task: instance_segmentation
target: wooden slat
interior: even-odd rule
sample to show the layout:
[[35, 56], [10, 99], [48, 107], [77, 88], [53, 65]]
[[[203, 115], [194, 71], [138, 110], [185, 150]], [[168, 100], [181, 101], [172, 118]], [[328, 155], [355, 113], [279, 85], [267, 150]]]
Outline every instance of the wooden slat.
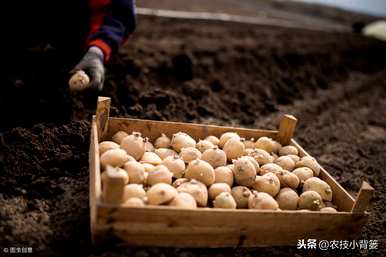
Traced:
[[368, 207], [370, 201], [374, 192], [374, 188], [370, 186], [367, 182], [363, 181], [359, 192], [354, 204], [352, 208], [352, 212], [355, 213], [362, 213], [366, 211]]
[[290, 115], [283, 115], [285, 116], [281, 119], [279, 127], [278, 139], [279, 141], [283, 146], [288, 145], [293, 137], [295, 130], [297, 122], [297, 120], [294, 116]]
[[220, 126], [199, 124], [191, 123], [171, 122], [147, 120], [135, 119], [114, 118], [110, 118], [108, 132], [106, 135], [105, 139], [111, 138], [113, 134], [121, 130], [128, 132], [139, 131], [144, 135], [150, 138], [150, 140], [154, 140], [162, 134], [160, 133], [164, 133], [169, 137], [180, 131], [187, 132], [195, 139], [202, 139], [209, 135], [221, 136], [222, 133], [229, 131], [235, 131], [242, 137], [248, 138], [266, 136], [275, 138], [277, 134], [277, 131], [267, 130], [260, 130], [243, 128], [225, 127]]
[[[319, 177], [327, 183], [329, 184], [333, 192], [333, 201], [335, 205], [337, 205], [339, 211], [343, 211], [350, 212], [354, 204], [354, 199], [336, 180], [319, 164], [321, 168], [320, 172]], [[300, 157], [301, 156], [310, 156], [296, 141], [292, 139], [291, 142], [292, 145], [298, 148]]]
[[295, 246], [298, 239], [310, 238], [323, 239], [350, 239], [356, 237], [369, 216], [365, 214], [336, 213], [281, 211], [274, 212], [270, 211], [236, 210], [231, 211], [214, 209], [207, 209], [187, 210], [164, 207], [146, 208], [114, 208], [100, 205], [98, 212], [98, 224], [96, 240], [103, 240], [107, 237], [114, 237], [131, 245], [175, 246], [192, 247], [202, 246], [211, 247], [248, 246], [291, 245]]
[[108, 129], [108, 122], [110, 109], [111, 99], [107, 97], [98, 97], [96, 115], [96, 121], [98, 132], [98, 140], [99, 140], [104, 137]]
[[94, 233], [96, 229], [97, 215], [97, 203], [101, 193], [100, 167], [99, 155], [98, 140], [98, 134], [96, 121], [96, 117], [94, 115], [92, 119], [91, 134], [90, 142], [89, 159], [89, 176], [90, 174], [89, 182], [89, 186], [90, 196], [89, 200], [90, 208], [90, 222], [91, 232]]

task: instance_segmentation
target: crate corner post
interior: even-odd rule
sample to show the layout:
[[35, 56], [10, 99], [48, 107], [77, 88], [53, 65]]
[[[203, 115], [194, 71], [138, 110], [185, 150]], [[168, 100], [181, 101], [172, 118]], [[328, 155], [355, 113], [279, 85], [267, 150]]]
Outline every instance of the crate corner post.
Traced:
[[286, 114], [281, 118], [279, 126], [278, 139], [280, 143], [284, 146], [284, 145], [288, 145], [291, 141], [295, 132], [296, 127], [297, 123], [298, 120], [292, 115]]
[[368, 182], [364, 181], [363, 181], [359, 192], [356, 198], [353, 206], [351, 212], [354, 213], [365, 213], [367, 210], [371, 199], [375, 190], [374, 189]]
[[98, 133], [98, 140], [99, 140], [103, 139], [108, 129], [109, 117], [111, 102], [111, 98], [107, 97], [98, 97], [96, 113], [96, 122]]

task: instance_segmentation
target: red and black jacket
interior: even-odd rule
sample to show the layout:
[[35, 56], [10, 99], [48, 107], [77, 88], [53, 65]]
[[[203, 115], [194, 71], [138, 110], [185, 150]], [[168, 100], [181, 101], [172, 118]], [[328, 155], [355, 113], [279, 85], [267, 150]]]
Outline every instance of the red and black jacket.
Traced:
[[136, 26], [135, 17], [134, 0], [89, 0], [89, 8], [91, 16], [90, 19], [90, 30], [86, 44], [88, 46], [98, 46], [103, 52], [106, 60], [108, 60], [111, 54], [116, 52], [119, 46], [126, 41], [130, 34], [134, 31]]

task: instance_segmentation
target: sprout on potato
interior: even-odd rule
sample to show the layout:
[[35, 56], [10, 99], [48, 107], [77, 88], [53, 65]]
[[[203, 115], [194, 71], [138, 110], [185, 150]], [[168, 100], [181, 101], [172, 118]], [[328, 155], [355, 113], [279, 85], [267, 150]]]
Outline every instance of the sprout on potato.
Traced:
[[148, 204], [153, 205], [158, 205], [165, 204], [170, 202], [176, 197], [178, 193], [176, 189], [170, 185], [165, 183], [160, 183], [153, 185], [147, 192], [147, 194]]
[[100, 143], [99, 144], [99, 154], [101, 155], [108, 150], [115, 149], [119, 149], [120, 147], [121, 146], [116, 143], [112, 141], [104, 141]]
[[179, 192], [169, 204], [169, 206], [180, 207], [178, 208], [189, 209], [193, 209], [197, 208], [197, 203], [194, 197], [188, 193], [183, 192]]
[[264, 192], [258, 192], [254, 191], [250, 196], [248, 202], [248, 208], [251, 209], [273, 210], [278, 210], [279, 206], [275, 199], [270, 195]]
[[240, 141], [241, 138], [240, 137], [237, 133], [233, 132], [226, 132], [224, 133], [220, 136], [220, 137], [218, 145], [222, 148], [223, 148], [226, 142], [231, 139], [236, 139], [234, 140]]
[[152, 152], [145, 152], [141, 158], [140, 162], [143, 163], [148, 163], [154, 165], [158, 165], [162, 163], [162, 161], [161, 159], [156, 153]]
[[213, 144], [213, 143], [208, 140], [198, 140], [200, 141], [196, 144], [196, 148], [202, 153], [204, 153], [206, 150], [211, 149], [217, 146]]
[[279, 154], [280, 156], [289, 155], [298, 155], [298, 149], [296, 147], [289, 145], [283, 147], [279, 150]]
[[173, 175], [166, 166], [162, 165], [157, 165], [154, 170], [147, 173], [148, 175], [147, 180], [147, 184], [150, 186], [152, 186], [158, 183], [172, 184], [172, 175]]
[[303, 191], [314, 191], [318, 193], [322, 198], [323, 200], [327, 201], [331, 201], [332, 199], [332, 190], [330, 186], [324, 181], [319, 178], [315, 177], [314, 177], [307, 179], [304, 183], [303, 187]]
[[163, 132], [160, 137], [159, 137], [155, 140], [154, 145], [157, 148], [169, 148], [170, 146], [171, 141], [169, 137], [167, 137]]
[[280, 182], [277, 176], [273, 173], [267, 173], [262, 176], [257, 176], [253, 185], [254, 189], [260, 192], [264, 192], [269, 194], [274, 197], [279, 192], [280, 188]]
[[201, 159], [201, 153], [197, 148], [193, 147], [188, 147], [186, 148], [182, 148], [180, 152], [180, 156], [182, 160], [186, 163], [188, 163], [192, 161], [197, 159]]
[[179, 132], [175, 134], [173, 134], [171, 141], [171, 146], [175, 151], [180, 152], [182, 148], [193, 147], [195, 147], [196, 143], [196, 142], [192, 137], [187, 134], [183, 132]]
[[249, 160], [248, 158], [243, 157], [233, 161], [234, 167], [233, 171], [235, 180], [238, 185], [245, 186], [249, 186], [253, 185], [255, 180], [256, 174], [256, 170], [254, 166]]
[[302, 193], [299, 198], [298, 205], [299, 209], [305, 209], [309, 210], [316, 211], [320, 210], [322, 205], [322, 198], [317, 192], [313, 191], [306, 191]]
[[129, 136], [129, 134], [124, 131], [119, 131], [115, 133], [112, 137], [112, 141], [113, 141], [118, 144], [120, 145], [125, 137]]
[[124, 169], [127, 173], [129, 177], [130, 180], [129, 183], [134, 184], [144, 184], [145, 180], [145, 169], [143, 166], [143, 165], [136, 161], [129, 161], [124, 164]]
[[295, 166], [295, 162], [288, 156], [281, 156], [275, 160], [275, 163], [280, 166], [284, 169], [290, 171], [292, 171], [293, 170]]
[[177, 191], [180, 192], [184, 192], [188, 193], [194, 197], [196, 201], [198, 206], [204, 207], [207, 206], [208, 198], [208, 193], [207, 188], [204, 184], [199, 181], [193, 179], [189, 181], [184, 183], [183, 183], [177, 187]]
[[296, 163], [295, 167], [307, 167], [313, 170], [314, 174], [315, 177], [319, 176], [320, 171], [320, 167], [315, 158], [314, 158], [310, 156], [304, 156]]
[[211, 135], [207, 137], [204, 139], [212, 143], [213, 145], [218, 146], [220, 141], [219, 138], [218, 138], [215, 136]]
[[100, 161], [102, 169], [105, 169], [107, 166], [108, 165], [115, 167], [122, 167], [128, 160], [129, 162], [129, 157], [125, 151], [121, 149], [110, 149], [103, 153], [100, 158]]
[[231, 189], [231, 193], [237, 204], [237, 208], [244, 209], [248, 208], [248, 202], [249, 198], [252, 193], [248, 188], [249, 187], [241, 186], [236, 186]]
[[120, 145], [122, 149], [124, 149], [126, 152], [137, 160], [138, 160], [142, 157], [145, 152], [145, 145], [144, 140], [140, 134], [138, 133], [133, 133], [123, 139]]
[[176, 155], [177, 156], [169, 156], [164, 159], [162, 163], [165, 167], [166, 166], [173, 175], [173, 177], [178, 178], [179, 178], [183, 177], [185, 169], [185, 163], [180, 157]]
[[212, 149], [208, 149], [202, 154], [201, 159], [207, 162], [214, 168], [215, 168], [226, 165], [227, 161], [227, 157], [225, 152], [223, 150], [216, 148], [210, 148]]
[[197, 159], [198, 160], [191, 161], [188, 165], [185, 172], [185, 177], [187, 178], [199, 180], [207, 186], [208, 186], [214, 183], [215, 179], [215, 175], [213, 167], [207, 162], [206, 161]]
[[275, 198], [277, 202], [279, 205], [280, 209], [285, 210], [296, 210], [298, 205], [299, 197], [296, 191], [291, 188], [287, 187], [285, 187], [281, 189]]
[[213, 203], [214, 208], [219, 208], [232, 209], [236, 209], [237, 205], [235, 200], [233, 199], [232, 195], [228, 192], [223, 192], [216, 196], [216, 197]]
[[225, 166], [221, 166], [214, 169], [215, 175], [215, 183], [225, 183], [229, 185], [230, 186], [232, 186], [234, 181], [234, 176], [232, 171], [229, 167]]
[[154, 152], [163, 160], [166, 158], [170, 156], [174, 156], [178, 155], [177, 152], [171, 149], [165, 148], [158, 148], [157, 150], [156, 148]]
[[225, 183], [215, 183], [211, 185], [208, 190], [209, 198], [210, 200], [214, 200], [220, 193], [225, 192], [231, 192], [231, 189], [229, 185]]

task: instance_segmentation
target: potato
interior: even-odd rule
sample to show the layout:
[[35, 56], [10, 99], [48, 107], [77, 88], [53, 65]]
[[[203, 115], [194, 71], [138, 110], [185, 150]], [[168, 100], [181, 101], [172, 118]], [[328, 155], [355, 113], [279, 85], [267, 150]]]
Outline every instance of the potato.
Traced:
[[159, 183], [154, 185], [147, 191], [147, 194], [148, 204], [153, 205], [158, 205], [165, 204], [170, 202], [176, 197], [178, 193], [176, 189], [170, 185], [168, 184], [163, 183]]
[[179, 178], [183, 177], [185, 169], [185, 162], [178, 156], [169, 156], [164, 159], [162, 163], [165, 167], [166, 166], [173, 175], [173, 177], [178, 178]]
[[258, 138], [255, 144], [255, 148], [264, 150], [269, 153], [273, 152], [276, 146], [277, 147], [272, 139], [267, 137], [261, 137], [259, 138]]
[[259, 164], [259, 165], [263, 165], [268, 163], [272, 163], [273, 162], [273, 158], [269, 153], [264, 150], [260, 149], [256, 149], [248, 156], [252, 156]]
[[325, 212], [337, 212], [337, 210], [331, 207], [323, 207], [325, 208], [321, 208], [320, 211]]
[[187, 134], [183, 132], [179, 132], [175, 134], [173, 134], [171, 141], [171, 146], [175, 151], [180, 152], [182, 148], [193, 147], [195, 147], [196, 143], [196, 142], [192, 137]]
[[144, 200], [146, 196], [146, 193], [143, 187], [143, 185], [137, 184], [127, 184], [124, 189], [125, 199], [136, 198], [140, 198], [138, 199]]
[[249, 156], [242, 156], [244, 157], [240, 157], [243, 158], [248, 159], [253, 165], [255, 167], [256, 173], [260, 173], [259, 172], [260, 167], [258, 163], [253, 157]]
[[105, 169], [107, 166], [108, 165], [115, 167], [122, 167], [128, 160], [129, 162], [129, 157], [125, 151], [121, 149], [110, 149], [103, 153], [100, 158], [100, 161], [102, 169]]
[[303, 182], [312, 177], [313, 177], [314, 173], [310, 168], [306, 167], [299, 167], [301, 168], [297, 168], [291, 172], [296, 175], [299, 179], [301, 184], [305, 183]]
[[291, 158], [295, 163], [296, 165], [296, 161], [297, 163], [300, 159], [300, 157], [296, 155], [291, 155], [293, 154], [289, 155], [285, 155], [283, 156], [287, 156]]
[[295, 162], [288, 156], [281, 156], [275, 160], [275, 163], [282, 167], [282, 168], [286, 170], [291, 171], [293, 170], [295, 166]]
[[214, 136], [212, 135], [207, 137], [204, 139], [212, 143], [213, 145], [218, 146], [220, 141], [216, 136]]
[[248, 202], [248, 208], [250, 209], [254, 209], [273, 210], [278, 210], [279, 206], [275, 199], [270, 195], [264, 192], [258, 192], [254, 191], [250, 196]]
[[154, 145], [157, 148], [169, 148], [170, 146], [171, 141], [169, 137], [168, 137], [164, 134], [162, 133], [160, 137], [159, 137], [155, 140]]
[[314, 191], [306, 191], [302, 193], [299, 198], [298, 205], [299, 209], [306, 209], [316, 211], [320, 210], [321, 206], [322, 200], [321, 196], [316, 192]]
[[208, 190], [209, 198], [210, 200], [214, 200], [220, 193], [225, 192], [231, 192], [231, 189], [229, 185], [225, 183], [215, 183], [211, 185]]
[[142, 163], [143, 168], [144, 166], [145, 172], [149, 172], [155, 169], [155, 166], [149, 163]]
[[299, 197], [295, 190], [292, 190], [294, 189], [287, 187], [285, 187], [280, 190], [275, 199], [279, 205], [280, 209], [285, 210], [296, 210], [297, 208]]
[[112, 141], [113, 141], [118, 144], [120, 145], [125, 137], [129, 136], [129, 134], [124, 131], [119, 131], [115, 133], [112, 137]]
[[223, 148], [225, 144], [228, 140], [232, 138], [237, 140], [240, 141], [240, 137], [237, 133], [233, 132], [226, 132], [222, 134], [219, 140], [219, 141], [218, 145], [222, 148]]
[[322, 198], [323, 200], [327, 201], [331, 201], [332, 199], [332, 190], [330, 186], [324, 181], [316, 177], [314, 177], [307, 179], [304, 183], [303, 187], [303, 191], [314, 191], [318, 193]]
[[195, 198], [191, 195], [188, 193], [183, 192], [179, 192], [170, 203], [169, 206], [173, 206], [185, 209], [193, 209], [197, 208], [197, 204]]
[[297, 162], [295, 166], [296, 168], [303, 167], [307, 167], [313, 170], [314, 174], [315, 177], [319, 176], [320, 171], [320, 167], [316, 160], [312, 157], [310, 156], [307, 156], [303, 157]]
[[215, 175], [213, 167], [207, 162], [202, 160], [196, 159], [198, 160], [191, 161], [188, 165], [185, 172], [185, 177], [198, 180], [202, 182], [207, 186], [208, 186], [214, 183], [215, 179]]
[[269, 163], [267, 164], [266, 164], [260, 167], [260, 175], [265, 175], [267, 173], [271, 172], [275, 174], [278, 172], [282, 171], [284, 169], [278, 165], [273, 163]]
[[141, 136], [140, 133], [135, 133], [134, 131], [134, 133], [130, 135], [125, 137], [122, 141], [120, 145], [120, 147], [124, 150], [131, 156], [138, 160], [142, 157], [145, 152], [145, 145], [144, 140]]
[[217, 146], [215, 145], [211, 142], [207, 140], [198, 140], [200, 141], [196, 144], [196, 148], [202, 153], [204, 153], [206, 150], [211, 149]]
[[212, 148], [205, 151], [204, 152], [201, 157], [201, 159], [207, 162], [214, 168], [220, 167], [221, 166], [225, 166], [227, 162], [227, 158], [226, 154], [223, 150], [216, 148]]
[[272, 153], [276, 153], [275, 154], [279, 153], [279, 152], [282, 147], [282, 145], [278, 142], [273, 140], [273, 146]]
[[228, 192], [222, 192], [217, 196], [213, 202], [213, 207], [216, 208], [235, 209], [237, 208], [236, 202], [233, 198], [231, 194]]
[[129, 178], [126, 172], [120, 168], [116, 168], [109, 166], [107, 166], [105, 171], [103, 172], [102, 177], [103, 188], [102, 192], [103, 202], [111, 204], [119, 204], [123, 203], [127, 200], [125, 192], [125, 185], [129, 182]]
[[143, 166], [143, 165], [136, 161], [129, 161], [124, 164], [124, 169], [127, 173], [129, 177], [129, 183], [134, 184], [143, 184], [145, 181], [145, 169]]
[[252, 193], [247, 187], [243, 186], [236, 186], [231, 189], [231, 193], [237, 204], [237, 208], [244, 209], [248, 208], [248, 200], [250, 196]]
[[141, 207], [145, 206], [145, 204], [143, 200], [139, 198], [135, 197], [131, 197], [133, 198], [129, 198], [123, 205], [123, 206], [132, 207]]
[[99, 144], [99, 154], [101, 155], [108, 150], [114, 149], [118, 149], [121, 147], [118, 144], [112, 141], [104, 141], [100, 143]]
[[156, 153], [152, 152], [145, 152], [141, 158], [140, 162], [143, 164], [143, 163], [147, 163], [155, 165], [158, 165], [162, 163], [162, 161], [161, 159]]
[[184, 160], [185, 163], [188, 163], [192, 161], [197, 159], [201, 159], [201, 152], [197, 149], [193, 147], [188, 147], [186, 148], [182, 148], [180, 152], [180, 156], [182, 160]]
[[256, 176], [255, 183], [254, 181], [253, 188], [256, 190], [260, 192], [264, 192], [269, 194], [274, 197], [279, 192], [280, 188], [280, 182], [277, 176], [273, 173], [266, 173], [265, 175], [261, 176]]
[[255, 140], [256, 139], [252, 138], [248, 140], [243, 139], [241, 140], [243, 143], [245, 147], [245, 149], [249, 148], [254, 149], [255, 147]]
[[281, 187], [289, 187], [293, 189], [296, 189], [299, 185], [300, 181], [298, 177], [294, 174], [286, 170], [281, 170], [283, 171], [276, 172], [274, 173], [279, 179]]
[[227, 140], [224, 146], [223, 147], [223, 151], [224, 151], [226, 155], [228, 160], [230, 161], [234, 159], [236, 159], [242, 156], [243, 156], [245, 148], [244, 145], [239, 139], [235, 138], [230, 138], [232, 139]]
[[279, 150], [279, 154], [280, 156], [289, 155], [298, 155], [298, 151], [296, 147], [289, 145], [283, 147]]
[[162, 165], [158, 165], [153, 171], [148, 172], [147, 183], [150, 186], [152, 186], [159, 183], [170, 184], [172, 183], [172, 174], [166, 166]]
[[207, 187], [202, 183], [196, 180], [193, 179], [188, 182], [184, 183], [183, 183], [177, 187], [177, 191], [179, 192], [183, 192], [188, 193], [194, 197], [196, 201], [198, 206], [204, 207], [207, 206], [208, 198], [208, 194]]
[[254, 166], [249, 160], [248, 158], [243, 157], [236, 160], [234, 160], [233, 165], [234, 163], [234, 168], [233, 172], [235, 180], [238, 185], [245, 186], [249, 186], [253, 185], [255, 180], [256, 174], [256, 170]]
[[69, 87], [71, 91], [81, 91], [87, 88], [90, 82], [90, 79], [88, 75], [82, 70], [78, 70], [72, 75], [69, 81]]
[[232, 171], [229, 167], [225, 166], [221, 166], [214, 169], [215, 175], [215, 183], [225, 183], [229, 185], [230, 186], [232, 186], [234, 181], [234, 176]]
[[168, 157], [171, 156], [176, 156], [176, 155], [178, 156], [177, 152], [171, 149], [165, 148], [157, 148], [159, 149], [155, 149], [155, 153], [163, 160]]

